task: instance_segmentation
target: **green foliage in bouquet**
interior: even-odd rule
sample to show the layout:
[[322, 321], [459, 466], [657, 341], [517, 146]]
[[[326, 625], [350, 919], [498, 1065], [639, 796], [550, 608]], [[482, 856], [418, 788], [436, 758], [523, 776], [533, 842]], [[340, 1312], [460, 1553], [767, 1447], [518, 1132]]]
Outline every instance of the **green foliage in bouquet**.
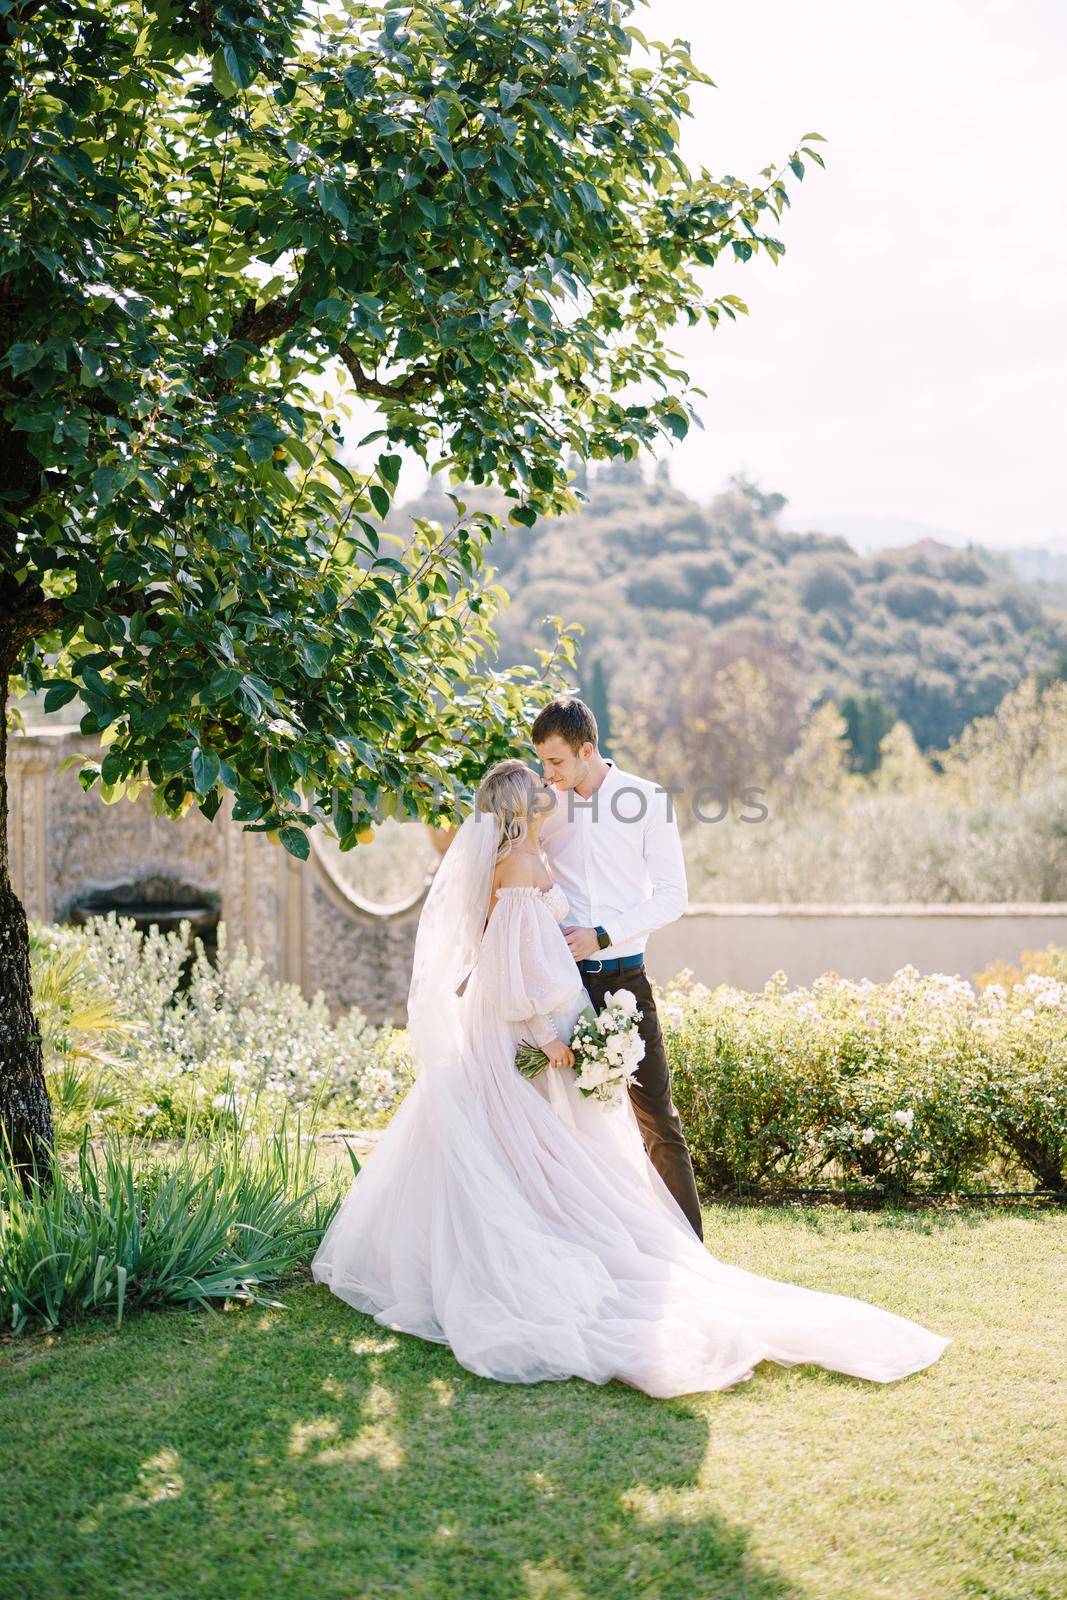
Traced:
[[[549, 1066], [548, 1058], [540, 1048], [527, 1042], [521, 1042], [516, 1054], [516, 1065], [519, 1071], [524, 1077], [531, 1079], [537, 1076]], [[586, 1004], [576, 1021], [574, 1033], [569, 1041], [574, 1049], [574, 1040], [578, 1033], [578, 1025], [584, 1017], [595, 1021], [596, 1013], [591, 1004]]]

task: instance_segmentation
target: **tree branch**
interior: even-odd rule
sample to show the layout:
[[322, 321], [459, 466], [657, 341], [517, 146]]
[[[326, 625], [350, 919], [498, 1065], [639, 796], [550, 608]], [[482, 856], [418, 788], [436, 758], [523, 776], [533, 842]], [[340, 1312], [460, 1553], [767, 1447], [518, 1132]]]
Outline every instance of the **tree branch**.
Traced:
[[248, 299], [229, 336], [231, 340], [239, 340], [259, 346], [269, 343], [292, 329], [299, 319], [302, 302], [310, 287], [305, 280], [296, 289], [294, 293], [276, 297], [257, 310], [254, 298]]
[[436, 381], [436, 375], [431, 369], [417, 368], [397, 382], [383, 382], [364, 372], [352, 350], [346, 345], [340, 345], [339, 353], [350, 374], [359, 393], [385, 399], [403, 399], [419, 393], [433, 386]]

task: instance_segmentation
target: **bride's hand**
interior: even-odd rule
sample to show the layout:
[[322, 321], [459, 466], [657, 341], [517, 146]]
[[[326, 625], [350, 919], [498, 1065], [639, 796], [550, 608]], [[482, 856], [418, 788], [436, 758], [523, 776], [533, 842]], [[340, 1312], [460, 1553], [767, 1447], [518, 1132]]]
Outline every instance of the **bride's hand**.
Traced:
[[573, 1067], [575, 1059], [573, 1052], [568, 1044], [558, 1038], [541, 1047], [548, 1060], [550, 1065], [556, 1068]]

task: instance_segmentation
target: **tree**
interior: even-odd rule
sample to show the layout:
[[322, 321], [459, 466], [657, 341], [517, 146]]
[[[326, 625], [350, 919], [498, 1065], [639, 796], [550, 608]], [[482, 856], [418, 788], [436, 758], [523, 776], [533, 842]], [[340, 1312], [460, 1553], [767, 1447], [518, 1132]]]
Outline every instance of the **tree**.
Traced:
[[593, 658], [590, 674], [587, 702], [596, 720], [598, 728], [598, 747], [602, 754], [611, 757], [613, 745], [613, 733], [607, 679], [602, 656], [598, 655]]
[[894, 726], [896, 719], [878, 692], [874, 691], [860, 696], [850, 693], [843, 697], [838, 707], [846, 725], [845, 737], [850, 750], [849, 766], [851, 770], [868, 775], [879, 767], [882, 757], [882, 742]]
[[[502, 595], [484, 576], [484, 545], [499, 524], [456, 501], [450, 526], [424, 522], [384, 552], [380, 522], [391, 508], [405, 446], [452, 477], [500, 487], [520, 525], [575, 506], [566, 460], [624, 457], [688, 431], [693, 394], [663, 334], [679, 318], [733, 319], [747, 308], [733, 293], [711, 299], [694, 274], [727, 253], [743, 260], [784, 249], [762, 226], [788, 203], [783, 167], [755, 186], [687, 169], [677, 145], [697, 71], [684, 44], [645, 44], [624, 0], [441, 0], [435, 4], [134, 0], [15, 0], [0, 9], [0, 204], [0, 710], [12, 683], [46, 690], [49, 709], [81, 695], [89, 709], [80, 726], [106, 745], [78, 774], [106, 800], [148, 785], [158, 812], [179, 817], [192, 803], [212, 817], [229, 789], [236, 820], [306, 857], [310, 825], [331, 825], [347, 849], [380, 801], [433, 823], [451, 817], [485, 763], [518, 748], [539, 680], [543, 694], [574, 662], [566, 629], [536, 667], [491, 672], [492, 614]], [[30, 1011], [24, 920], [0, 856], [0, 1112], [21, 1165], [51, 1136]], [[364, 474], [342, 464], [343, 421], [353, 393], [380, 409], [376, 463]], [[818, 153], [807, 143], [787, 159], [798, 179]]]
[[[655, 771], [659, 783], [688, 796], [715, 791], [723, 805], [740, 801], [746, 789], [774, 785], [800, 738], [810, 701], [799, 652], [765, 623], [742, 622], [711, 637], [695, 626], [644, 672], [640, 686], [619, 711], [620, 744], [627, 765]], [[703, 800], [702, 809], [711, 809], [711, 801]]]

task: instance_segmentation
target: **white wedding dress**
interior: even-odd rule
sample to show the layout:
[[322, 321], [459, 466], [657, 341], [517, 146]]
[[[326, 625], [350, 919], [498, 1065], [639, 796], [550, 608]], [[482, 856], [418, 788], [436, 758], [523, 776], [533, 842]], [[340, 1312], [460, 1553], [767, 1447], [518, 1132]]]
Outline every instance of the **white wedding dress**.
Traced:
[[[718, 1261], [706, 1251], [648, 1159], [629, 1100], [614, 1109], [577, 1091], [573, 1069], [548, 1069], [530, 1081], [514, 1066], [517, 1041], [567, 1037], [587, 997], [559, 925], [568, 908], [562, 889], [502, 888], [483, 937], [484, 901], [467, 933], [476, 958], [461, 998], [441, 984], [431, 1018], [424, 984], [412, 983], [421, 1060], [416, 1081], [335, 1213], [312, 1264], [313, 1278], [385, 1326], [449, 1345], [461, 1365], [491, 1379], [525, 1383], [576, 1376], [600, 1384], [616, 1378], [658, 1397], [721, 1389], [750, 1377], [759, 1362], [810, 1363], [881, 1383], [897, 1379], [931, 1365], [951, 1341], [864, 1301], [763, 1277]], [[443, 928], [424, 972], [445, 963]]]

